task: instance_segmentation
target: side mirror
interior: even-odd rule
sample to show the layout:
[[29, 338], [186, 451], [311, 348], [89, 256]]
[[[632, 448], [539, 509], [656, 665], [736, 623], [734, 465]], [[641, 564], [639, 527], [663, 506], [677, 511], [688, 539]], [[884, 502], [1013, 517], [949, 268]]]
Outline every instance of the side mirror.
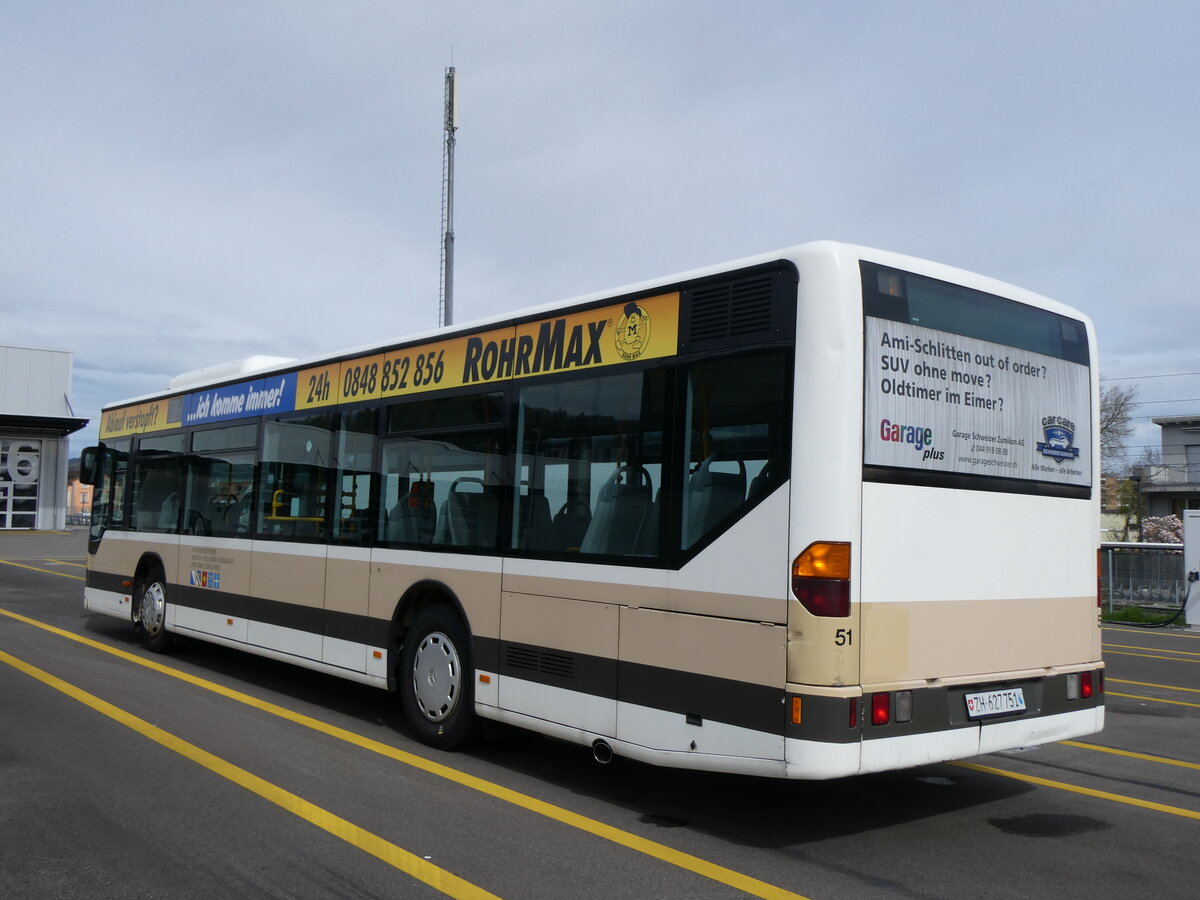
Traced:
[[81, 452], [79, 477], [81, 482], [88, 485], [95, 486], [99, 477], [101, 461], [101, 447], [87, 447]]

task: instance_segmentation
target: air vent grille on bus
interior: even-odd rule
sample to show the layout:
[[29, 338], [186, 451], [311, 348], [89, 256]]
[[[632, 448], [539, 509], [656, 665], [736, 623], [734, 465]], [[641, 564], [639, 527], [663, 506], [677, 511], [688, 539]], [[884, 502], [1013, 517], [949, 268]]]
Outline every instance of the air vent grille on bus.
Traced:
[[712, 340], [731, 335], [746, 334], [768, 330], [770, 326], [771, 298], [771, 286], [769, 278], [760, 278], [753, 281], [715, 287], [694, 292], [692, 299], [692, 328], [691, 337], [695, 340]]
[[505, 648], [505, 664], [510, 669], [536, 673], [564, 678], [575, 678], [575, 656], [568, 654], [524, 646], [508, 644]]
[[506, 662], [509, 667], [529, 671], [538, 671], [538, 653], [537, 649], [509, 645], [506, 649]]
[[790, 337], [794, 321], [796, 296], [794, 270], [775, 269], [735, 279], [697, 286], [685, 292], [681, 351], [686, 352], [737, 346]]

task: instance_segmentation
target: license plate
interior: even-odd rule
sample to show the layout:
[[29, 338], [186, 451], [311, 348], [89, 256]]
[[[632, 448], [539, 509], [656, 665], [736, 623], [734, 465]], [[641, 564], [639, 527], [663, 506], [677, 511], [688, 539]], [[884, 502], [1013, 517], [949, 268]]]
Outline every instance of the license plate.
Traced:
[[991, 691], [969, 693], [965, 694], [968, 717], [973, 719], [997, 715], [1025, 712], [1026, 707], [1022, 688], [1017, 687]]

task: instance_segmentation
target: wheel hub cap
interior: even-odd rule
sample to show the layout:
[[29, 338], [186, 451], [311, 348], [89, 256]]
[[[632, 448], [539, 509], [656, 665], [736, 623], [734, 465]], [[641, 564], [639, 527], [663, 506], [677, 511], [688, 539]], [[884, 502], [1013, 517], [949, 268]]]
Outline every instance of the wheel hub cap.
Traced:
[[163, 586], [156, 581], [144, 591], [141, 599], [139, 611], [139, 619], [146, 634], [155, 635], [162, 629], [165, 606], [165, 592]]
[[435, 722], [444, 720], [454, 711], [459, 697], [461, 676], [460, 660], [455, 647], [446, 635], [435, 631], [424, 638], [415, 652], [413, 666], [413, 683], [416, 702], [423, 715], [430, 720]]

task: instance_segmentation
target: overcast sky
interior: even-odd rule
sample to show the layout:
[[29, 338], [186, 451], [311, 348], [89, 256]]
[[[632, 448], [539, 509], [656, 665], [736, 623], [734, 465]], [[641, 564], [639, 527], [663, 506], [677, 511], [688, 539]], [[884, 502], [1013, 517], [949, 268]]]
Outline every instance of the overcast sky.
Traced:
[[79, 2], [6, 0], [0, 17], [0, 343], [74, 351], [74, 411], [94, 422], [73, 439], [73, 451], [95, 438], [101, 404], [162, 389], [175, 373], [255, 354], [303, 357], [433, 328], [437, 318], [444, 68], [454, 64], [460, 83], [456, 181], [455, 320], [464, 321], [817, 239], [845, 240], [927, 257], [1013, 282], [1081, 308], [1097, 322], [1102, 377], [1139, 379], [1141, 425], [1131, 450], [1159, 442], [1149, 416], [1200, 413], [1200, 374], [1200, 348], [1200, 304], [1196, 303], [1200, 128], [1200, 14], [1193, 0], [1173, 2], [805, 2], [801, 0], [537, 2], [182, 0]]

